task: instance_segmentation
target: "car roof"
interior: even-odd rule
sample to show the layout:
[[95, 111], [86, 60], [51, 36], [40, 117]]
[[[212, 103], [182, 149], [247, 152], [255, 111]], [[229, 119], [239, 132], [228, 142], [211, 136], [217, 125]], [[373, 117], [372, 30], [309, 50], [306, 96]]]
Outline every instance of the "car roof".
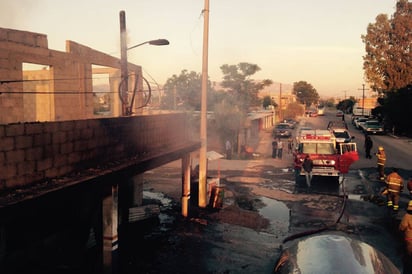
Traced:
[[348, 130], [344, 128], [333, 128], [333, 131], [336, 132], [347, 132]]

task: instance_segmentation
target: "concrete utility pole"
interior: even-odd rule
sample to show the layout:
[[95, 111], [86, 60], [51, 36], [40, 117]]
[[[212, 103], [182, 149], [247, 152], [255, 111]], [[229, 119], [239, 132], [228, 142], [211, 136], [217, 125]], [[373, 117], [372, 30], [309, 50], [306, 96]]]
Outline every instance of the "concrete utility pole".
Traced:
[[126, 20], [125, 11], [120, 11], [119, 18], [120, 16], [120, 35], [121, 57], [120, 63], [121, 69], [121, 85], [120, 96], [122, 99], [122, 115], [128, 115], [128, 72], [127, 47], [127, 43], [126, 39], [127, 35], [126, 30]]
[[207, 92], [208, 70], [208, 42], [209, 20], [209, 0], [205, 0], [203, 13], [204, 19], [203, 47], [202, 79], [201, 98], [201, 108], [200, 133], [201, 145], [199, 159], [199, 170], [198, 203], [199, 207], [205, 208], [207, 205], [207, 175], [206, 177], [207, 169]]

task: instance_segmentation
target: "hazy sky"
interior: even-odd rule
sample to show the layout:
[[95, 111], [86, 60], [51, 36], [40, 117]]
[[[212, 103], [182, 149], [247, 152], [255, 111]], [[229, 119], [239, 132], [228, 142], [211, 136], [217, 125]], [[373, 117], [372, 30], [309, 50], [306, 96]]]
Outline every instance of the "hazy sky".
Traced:
[[[374, 23], [377, 15], [383, 13], [391, 16], [395, 10], [395, 0], [298, 0], [291, 1], [279, 0], [210, 0], [209, 27], [209, 59], [208, 66], [209, 76], [212, 81], [222, 81], [220, 66], [224, 64], [235, 65], [241, 62], [257, 64], [261, 69], [253, 78], [258, 79], [267, 79], [286, 84], [301, 81], [311, 83], [321, 96], [360, 96], [363, 82], [362, 57], [365, 53], [361, 35], [366, 34], [367, 24]], [[119, 14], [121, 10], [125, 11], [129, 47], [145, 41], [164, 37], [170, 41], [170, 45], [159, 47], [145, 45], [128, 51], [129, 62], [141, 65], [148, 80], [154, 80], [161, 84], [174, 74], [179, 75], [182, 70], [202, 72], [202, 55], [204, 19], [202, 15], [205, 0], [73, 0], [69, 1], [57, 0], [0, 0], [0, 27], [47, 34], [50, 49], [65, 51], [65, 40], [71, 40], [120, 58], [120, 31]]]

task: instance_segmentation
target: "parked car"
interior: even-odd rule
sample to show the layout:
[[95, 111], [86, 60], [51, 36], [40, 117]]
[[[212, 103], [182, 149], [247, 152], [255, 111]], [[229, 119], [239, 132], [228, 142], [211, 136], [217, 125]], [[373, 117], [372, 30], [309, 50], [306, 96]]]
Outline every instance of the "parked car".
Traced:
[[384, 134], [384, 128], [382, 123], [381, 123], [377, 120], [368, 120], [366, 121], [360, 125], [362, 130], [365, 134]]
[[360, 117], [354, 120], [354, 124], [357, 129], [362, 129], [361, 126], [361, 124], [367, 121], [368, 120], [370, 119], [366, 117]]
[[347, 129], [343, 128], [335, 128], [331, 130], [336, 139], [336, 142], [337, 144], [342, 143], [348, 143], [352, 141], [355, 137], [351, 135]]
[[273, 134], [272, 132], [273, 137], [278, 138], [285, 137], [283, 138], [288, 138], [292, 136], [292, 132], [293, 128], [291, 127], [289, 123], [278, 123], [273, 130]]
[[323, 106], [318, 106], [317, 110], [318, 116], [324, 116], [325, 114], [325, 107]]
[[327, 128], [329, 130], [336, 129], [334, 128], [339, 128], [348, 129], [347, 123], [346, 122], [341, 120], [336, 120], [338, 121], [329, 121]]
[[316, 109], [309, 109], [305, 111], [305, 115], [308, 117], [317, 117], [318, 115], [318, 113]]
[[294, 121], [296, 120], [289, 118], [291, 119], [286, 119], [282, 122], [287, 123], [293, 128], [291, 129], [294, 129], [297, 123], [297, 121]]

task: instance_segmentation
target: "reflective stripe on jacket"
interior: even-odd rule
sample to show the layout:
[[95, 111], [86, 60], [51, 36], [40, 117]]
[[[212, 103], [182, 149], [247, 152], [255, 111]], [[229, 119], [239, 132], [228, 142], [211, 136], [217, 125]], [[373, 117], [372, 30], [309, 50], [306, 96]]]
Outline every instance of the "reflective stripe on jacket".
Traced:
[[386, 179], [387, 183], [388, 189], [390, 192], [400, 192], [403, 187], [403, 181], [401, 177], [398, 173], [394, 172], [393, 172], [389, 174]]
[[385, 165], [386, 160], [386, 156], [384, 151], [379, 151], [376, 155], [378, 159], [377, 162], [378, 165]]

